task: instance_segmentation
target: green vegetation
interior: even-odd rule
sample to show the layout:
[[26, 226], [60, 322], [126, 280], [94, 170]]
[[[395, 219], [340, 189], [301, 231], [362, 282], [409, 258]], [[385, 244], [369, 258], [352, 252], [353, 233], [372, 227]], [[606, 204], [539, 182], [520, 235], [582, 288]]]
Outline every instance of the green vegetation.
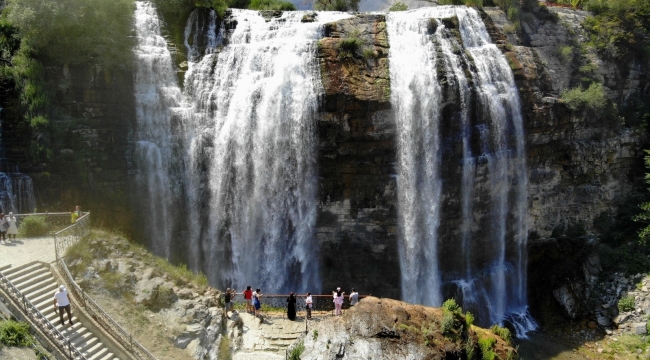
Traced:
[[451, 312], [453, 312], [462, 311], [462, 310], [458, 304], [456, 303], [455, 299], [452, 298], [447, 300], [443, 303], [442, 308]]
[[481, 0], [440, 0], [437, 2], [441, 5], [464, 5], [469, 7], [473, 7], [482, 8], [483, 6], [483, 1]]
[[399, 2], [394, 3], [389, 9], [389, 11], [393, 12], [396, 11], [404, 11], [408, 10], [408, 5], [398, 1]]
[[473, 325], [475, 319], [473, 315], [473, 314], [468, 311], [468, 312], [465, 313], [465, 322], [468, 329]]
[[561, 96], [564, 103], [572, 110], [577, 111], [587, 109], [594, 113], [597, 113], [601, 111], [605, 108], [606, 102], [603, 85], [599, 83], [593, 83], [585, 90], [581, 87], [576, 88], [569, 90], [563, 92]]
[[318, 337], [318, 330], [314, 330], [313, 333], [312, 337], [313, 341], [316, 341]]
[[500, 337], [509, 344], [511, 344], [512, 339], [510, 330], [506, 328], [500, 326], [496, 324], [492, 326], [490, 330], [494, 333]]
[[314, 0], [314, 10], [335, 11], [358, 11], [359, 5], [360, 0]]
[[288, 359], [291, 360], [300, 360], [300, 357], [304, 351], [305, 350], [304, 343], [301, 342], [292, 349], [289, 355]]
[[338, 58], [342, 60], [347, 59], [362, 58], [366, 60], [376, 58], [378, 55], [373, 46], [365, 42], [361, 37], [359, 31], [353, 31], [345, 38], [340, 41], [338, 45]]
[[496, 343], [496, 339], [491, 337], [480, 337], [478, 341], [479, 348], [481, 349], [482, 359], [485, 360], [493, 360], [498, 358], [498, 357], [494, 350], [494, 346]]
[[41, 216], [32, 216], [28, 216], [21, 221], [19, 228], [19, 237], [38, 237], [43, 236], [48, 234], [49, 226], [46, 221], [45, 217]]
[[34, 341], [29, 331], [30, 327], [28, 323], [9, 320], [4, 321], [0, 321], [0, 345], [5, 346], [28, 347], [33, 345]]
[[255, 10], [278, 10], [287, 11], [296, 10], [296, 7], [291, 2], [278, 0], [232, 0], [228, 2], [228, 6], [234, 8], [248, 9]]
[[169, 263], [166, 259], [155, 257], [155, 265], [163, 272], [165, 272], [176, 285], [183, 285], [189, 282], [202, 287], [208, 286], [208, 279], [202, 272], [194, 273], [192, 270], [188, 269], [186, 264], [182, 264], [176, 265]]
[[227, 360], [231, 359], [230, 346], [230, 341], [228, 336], [221, 336], [221, 339], [219, 345], [219, 351], [217, 359], [222, 360]]
[[633, 311], [635, 307], [635, 301], [634, 297], [630, 296], [627, 296], [620, 299], [619, 298], [618, 304], [618, 308], [620, 312], [622, 312]]

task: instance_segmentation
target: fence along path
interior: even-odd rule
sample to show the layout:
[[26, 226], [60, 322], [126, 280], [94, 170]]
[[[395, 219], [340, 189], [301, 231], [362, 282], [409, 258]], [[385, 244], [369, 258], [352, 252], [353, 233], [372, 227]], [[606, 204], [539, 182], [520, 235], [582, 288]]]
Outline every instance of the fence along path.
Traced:
[[[59, 349], [71, 359], [117, 359], [112, 353], [105, 351], [98, 352], [102, 348], [98, 340], [92, 340], [91, 335], [84, 335], [80, 322], [73, 316], [74, 326], [53, 325], [59, 322], [52, 306], [52, 298], [57, 285], [49, 285], [45, 283], [49, 276], [37, 263], [30, 263], [13, 269], [7, 265], [0, 267], [0, 287], [18, 304], [34, 325], [44, 331]], [[22, 217], [36, 215], [45, 216], [47, 222], [53, 230], [62, 229], [52, 234], [54, 245], [54, 257], [68, 284], [68, 291], [72, 293], [76, 300], [75, 306], [81, 306], [106, 333], [113, 336], [134, 359], [155, 360], [157, 359], [140, 344], [93, 301], [84, 292], [75, 282], [68, 269], [63, 256], [67, 248], [90, 234], [90, 213], [86, 213], [78, 219], [75, 224], [70, 224], [70, 213], [46, 213], [17, 215]], [[13, 283], [20, 280], [24, 280], [23, 291]], [[79, 348], [80, 344], [87, 345], [96, 344], [89, 348]], [[46, 264], [41, 265], [47, 269]], [[36, 305], [30, 299], [35, 300]], [[48, 309], [53, 313], [49, 314]], [[74, 334], [74, 338], [69, 337]]]

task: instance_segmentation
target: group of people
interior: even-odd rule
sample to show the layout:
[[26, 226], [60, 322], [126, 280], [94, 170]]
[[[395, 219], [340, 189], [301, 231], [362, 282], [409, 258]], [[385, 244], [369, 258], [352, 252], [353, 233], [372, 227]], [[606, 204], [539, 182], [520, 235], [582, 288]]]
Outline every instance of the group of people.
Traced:
[[12, 240], [10, 239], [16, 240], [16, 236], [18, 233], [17, 222], [16, 218], [11, 211], [7, 217], [4, 213], [0, 213], [0, 239], [7, 244], [7, 240]]
[[[342, 307], [344, 300], [345, 292], [340, 289], [342, 288], [338, 287], [333, 293], [333, 301], [335, 305], [335, 315], [339, 317], [342, 313]], [[355, 288], [352, 288], [352, 292], [349, 296], [350, 302], [350, 306], [353, 306], [357, 304], [359, 300], [359, 295]]]
[[[241, 293], [246, 301], [246, 311], [256, 316], [260, 315], [262, 293], [258, 287], [254, 292], [251, 286], [247, 286], [246, 290]], [[296, 312], [297, 294], [291, 292], [286, 300], [287, 304], [287, 318], [292, 321], [296, 319]], [[333, 293], [333, 301], [335, 305], [335, 315], [340, 316], [342, 313], [342, 306], [344, 302], [345, 293], [339, 286]], [[228, 312], [232, 310], [233, 299], [238, 293], [233, 289], [227, 288], [224, 297], [226, 316], [229, 318]], [[313, 299], [311, 293], [307, 292], [305, 296], [305, 307], [308, 319], [312, 319]], [[355, 288], [352, 288], [352, 292], [349, 296], [350, 302], [350, 306], [356, 305], [359, 300], [359, 295]]]

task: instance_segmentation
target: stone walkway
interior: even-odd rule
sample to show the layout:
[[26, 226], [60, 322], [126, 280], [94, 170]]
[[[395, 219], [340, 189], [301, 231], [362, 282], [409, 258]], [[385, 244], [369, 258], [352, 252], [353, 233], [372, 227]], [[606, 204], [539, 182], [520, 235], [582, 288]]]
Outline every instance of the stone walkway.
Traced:
[[[249, 313], [239, 313], [239, 316], [243, 322], [243, 330], [241, 348], [233, 354], [232, 360], [281, 360], [285, 359], [285, 349], [290, 345], [298, 338], [305, 333], [305, 320], [301, 318], [291, 321], [280, 315], [265, 316], [263, 323]], [[233, 322], [229, 319], [229, 323]]]
[[35, 261], [51, 262], [56, 261], [53, 236], [36, 238], [20, 238], [10, 241], [0, 241], [0, 267], [11, 265], [14, 267], [20, 266]]

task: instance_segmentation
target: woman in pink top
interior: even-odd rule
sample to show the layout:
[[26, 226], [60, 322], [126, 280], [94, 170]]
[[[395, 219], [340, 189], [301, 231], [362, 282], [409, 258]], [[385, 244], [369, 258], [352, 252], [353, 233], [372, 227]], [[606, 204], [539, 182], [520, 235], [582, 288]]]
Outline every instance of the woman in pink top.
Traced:
[[340, 287], [338, 287], [336, 291], [333, 292], [333, 297], [334, 297], [333, 301], [335, 305], [335, 315], [340, 316], [341, 314], [341, 310], [344, 300], [344, 292], [342, 292]]

